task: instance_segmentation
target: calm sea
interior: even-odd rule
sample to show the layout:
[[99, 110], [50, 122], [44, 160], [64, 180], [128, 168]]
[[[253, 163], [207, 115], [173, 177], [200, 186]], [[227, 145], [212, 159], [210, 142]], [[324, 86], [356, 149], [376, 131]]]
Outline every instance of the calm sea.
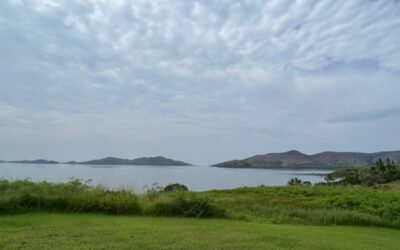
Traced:
[[111, 188], [132, 188], [138, 192], [142, 192], [145, 185], [151, 186], [154, 182], [161, 186], [176, 182], [187, 185], [191, 190], [198, 191], [214, 189], [225, 189], [245, 186], [270, 185], [268, 186], [285, 185], [290, 178], [297, 177], [304, 181], [309, 181], [313, 183], [323, 181], [323, 176], [317, 175], [332, 172], [328, 170], [315, 169], [299, 170], [265, 169], [238, 169], [220, 168], [205, 166], [122, 166], [118, 165], [108, 166], [71, 165], [61, 164], [52, 165], [42, 164], [20, 164], [0, 163], [0, 178], [14, 180], [28, 178], [34, 181], [40, 181], [63, 182], [73, 177], [85, 180], [91, 179], [93, 184], [99, 184]]

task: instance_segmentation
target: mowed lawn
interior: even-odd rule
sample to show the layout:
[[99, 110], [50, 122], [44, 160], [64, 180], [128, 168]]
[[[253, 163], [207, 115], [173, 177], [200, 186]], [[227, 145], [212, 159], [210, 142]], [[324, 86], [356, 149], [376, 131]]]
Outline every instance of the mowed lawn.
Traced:
[[115, 216], [84, 214], [64, 214], [50, 213], [36, 214], [29, 214], [0, 216], [0, 249], [347, 249], [351, 250], [360, 249], [400, 249], [400, 230], [370, 227], [336, 226], [315, 226], [276, 224], [271, 224], [264, 222], [252, 222], [222, 219], [198, 219], [130, 216]]

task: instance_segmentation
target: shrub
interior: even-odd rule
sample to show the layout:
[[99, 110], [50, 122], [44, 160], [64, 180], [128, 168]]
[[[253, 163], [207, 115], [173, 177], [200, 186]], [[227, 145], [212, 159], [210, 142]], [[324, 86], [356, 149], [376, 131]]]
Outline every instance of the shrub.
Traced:
[[153, 183], [150, 187], [146, 185], [143, 188], [148, 198], [153, 199], [157, 197], [163, 190], [163, 188], [156, 183]]
[[215, 206], [216, 205], [211, 204], [209, 200], [203, 197], [201, 197], [192, 193], [188, 195], [179, 195], [171, 197], [165, 197], [159, 200], [154, 203], [150, 210], [150, 214], [156, 215], [169, 216], [176, 216], [204, 218], [215, 217], [225, 217], [226, 215], [224, 210]]
[[287, 185], [293, 186], [294, 185], [302, 185], [302, 181], [299, 179], [295, 177], [296, 178], [292, 178], [288, 181]]
[[173, 183], [175, 184], [170, 184], [166, 186], [163, 190], [165, 192], [179, 192], [188, 191], [189, 189], [185, 185], [177, 183]]
[[291, 178], [288, 182], [287, 185], [292, 186], [310, 186], [312, 185], [310, 181], [304, 181], [304, 182], [300, 179], [296, 177], [295, 178]]

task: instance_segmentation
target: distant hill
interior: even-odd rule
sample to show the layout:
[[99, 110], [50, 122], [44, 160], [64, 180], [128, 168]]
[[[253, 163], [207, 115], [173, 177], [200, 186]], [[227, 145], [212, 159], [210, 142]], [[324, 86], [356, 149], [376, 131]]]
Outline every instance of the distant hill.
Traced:
[[0, 163], [10, 163], [43, 164], [58, 164], [62, 163], [67, 164], [93, 165], [149, 165], [172, 166], [190, 166], [191, 164], [182, 161], [178, 161], [160, 156], [154, 157], [144, 157], [138, 158], [131, 160], [112, 157], [108, 157], [101, 159], [92, 160], [80, 162], [74, 161], [63, 162], [51, 161], [42, 159], [36, 160], [31, 160], [9, 161], [0, 161]]
[[94, 165], [149, 165], [172, 166], [190, 166], [191, 164], [185, 162], [179, 161], [174, 160], [160, 156], [155, 156], [157, 157], [144, 157], [133, 159], [133, 160], [117, 158], [113, 157], [108, 157], [101, 159], [87, 161], [81, 162], [67, 162], [70, 164]]
[[105, 157], [107, 158], [91, 160], [87, 161], [79, 162], [68, 162], [66, 163], [73, 164], [92, 165], [131, 165], [130, 162], [130, 160], [126, 159], [117, 158], [113, 157]]
[[3, 162], [10, 163], [19, 163], [36, 164], [57, 164], [60, 162], [49, 160], [42, 159], [39, 159], [35, 160], [28, 160], [12, 161], [3, 161], [0, 163], [5, 163]]
[[388, 158], [398, 163], [400, 162], [400, 151], [392, 151], [372, 153], [346, 152], [326, 152], [310, 155], [305, 154], [295, 150], [281, 153], [270, 153], [261, 155], [257, 155], [241, 160], [228, 161], [213, 165], [217, 167], [236, 168], [333, 168], [331, 169], [370, 165], [374, 164], [380, 158], [384, 160]]

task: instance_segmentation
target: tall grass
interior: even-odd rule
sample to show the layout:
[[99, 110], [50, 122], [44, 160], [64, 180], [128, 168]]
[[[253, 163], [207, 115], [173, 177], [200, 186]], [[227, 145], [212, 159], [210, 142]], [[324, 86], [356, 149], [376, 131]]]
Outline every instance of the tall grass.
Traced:
[[45, 182], [41, 182], [35, 183], [28, 180], [21, 180], [13, 182], [5, 180], [0, 180], [0, 214], [10, 214], [31, 211], [46, 211], [69, 212], [93, 212], [111, 214], [141, 214], [141, 209], [137, 196], [132, 192], [124, 190], [113, 191], [100, 187], [92, 187], [78, 180], [74, 179], [66, 183], [56, 184]]
[[225, 213], [222, 209], [217, 207], [210, 203], [209, 199], [200, 197], [193, 193], [189, 193], [185, 196], [181, 194], [163, 199], [150, 199], [144, 196], [140, 196], [129, 190], [108, 190], [100, 186], [91, 186], [77, 179], [73, 179], [66, 183], [57, 184], [46, 182], [33, 182], [29, 180], [20, 180], [12, 182], [5, 180], [0, 180], [0, 214], [13, 214], [36, 211], [57, 212], [90, 213], [89, 212], [121, 215], [126, 214], [168, 216], [201, 217], [223, 217]]
[[259, 220], [265, 220], [276, 223], [293, 223], [323, 225], [350, 225], [387, 227], [400, 229], [400, 192], [395, 188], [390, 187], [382, 188], [344, 186], [299, 186], [238, 188], [238, 189], [201, 192], [165, 192], [159, 189], [147, 194], [138, 195], [129, 190], [111, 190], [98, 186], [91, 186], [79, 180], [74, 179], [66, 183], [57, 184], [46, 182], [34, 182], [27, 180], [12, 181], [0, 180], [0, 214], [13, 214], [38, 211], [54, 212], [125, 214], [161, 216], [175, 216], [208, 218], [212, 217], [236, 219]]
[[311, 187], [297, 186], [271, 187], [248, 187], [229, 190], [208, 191], [202, 194], [214, 199], [216, 204], [227, 210], [232, 217], [251, 219], [257, 219], [264, 218], [273, 222], [280, 223], [294, 223], [324, 225], [349, 225], [372, 226], [381, 226], [400, 229], [400, 192], [394, 189], [347, 186], [315, 186]]

